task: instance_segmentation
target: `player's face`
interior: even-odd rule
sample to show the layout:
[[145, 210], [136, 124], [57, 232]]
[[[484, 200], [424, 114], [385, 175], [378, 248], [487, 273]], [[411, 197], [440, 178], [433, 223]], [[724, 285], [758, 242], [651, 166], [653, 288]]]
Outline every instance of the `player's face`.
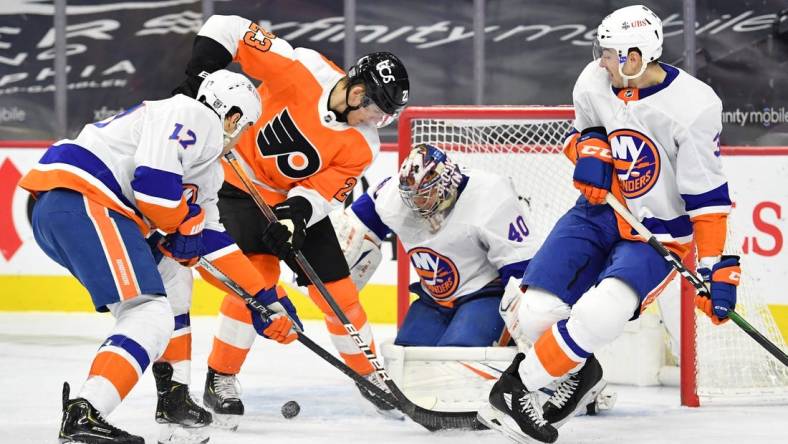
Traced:
[[363, 86], [358, 85], [353, 87], [349, 96], [348, 104], [361, 107], [348, 113], [348, 124], [354, 126], [364, 124], [373, 125], [378, 128], [386, 126], [395, 120], [397, 116], [388, 114], [381, 109], [369, 98], [365, 96], [365, 92]]
[[603, 68], [608, 72], [608, 76], [613, 86], [618, 87], [623, 87], [623, 79], [619, 72], [619, 58], [616, 51], [608, 48], [604, 48], [601, 53], [598, 59], [599, 61], [599, 66]]
[[[241, 115], [236, 113], [224, 119], [224, 134], [231, 134], [237, 129], [239, 118], [240, 120]], [[243, 129], [237, 134], [234, 137], [230, 138], [225, 137], [224, 145], [222, 155], [226, 154], [234, 147], [241, 136], [252, 124], [250, 123]]]

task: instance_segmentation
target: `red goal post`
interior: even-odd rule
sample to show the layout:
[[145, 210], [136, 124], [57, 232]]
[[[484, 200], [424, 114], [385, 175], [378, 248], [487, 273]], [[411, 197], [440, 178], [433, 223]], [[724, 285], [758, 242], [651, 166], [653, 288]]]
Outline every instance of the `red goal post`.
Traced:
[[[538, 177], [529, 184], [519, 185], [520, 177], [514, 177], [518, 193], [528, 193], [533, 187], [532, 196], [525, 196], [531, 204], [532, 216], [542, 217], [540, 224], [544, 236], [577, 196], [571, 182], [571, 163], [562, 155], [562, 142], [574, 119], [574, 108], [567, 106], [429, 106], [407, 108], [399, 118], [398, 137], [399, 162], [403, 161], [411, 147], [419, 143], [432, 143], [448, 151], [452, 157], [469, 166], [493, 170], [501, 175]], [[701, 402], [760, 402], [771, 396], [779, 403], [788, 400], [788, 371], [773, 364], [762, 350], [744, 334], [726, 325], [716, 330], [708, 327], [707, 319], [697, 318], [693, 300], [694, 288], [682, 281], [680, 294], [681, 314], [681, 396], [683, 405], [698, 406]], [[748, 296], [745, 288], [738, 307], [757, 321], [753, 323], [784, 348], [784, 342], [765, 304], [756, 294]], [[398, 242], [397, 285], [398, 323], [402, 322], [410, 304], [408, 285], [411, 280], [410, 263], [402, 245]], [[696, 339], [708, 343], [725, 345], [721, 352], [744, 356], [739, 362], [728, 355], [705, 366], [698, 363], [698, 346]], [[788, 147], [722, 147], [723, 155], [788, 155]], [[560, 201], [559, 209], [549, 206], [552, 201]], [[694, 256], [685, 261], [694, 268]], [[537, 164], [533, 170], [525, 172], [533, 163]], [[699, 388], [699, 378], [706, 385]], [[721, 387], [712, 386], [719, 380]]]

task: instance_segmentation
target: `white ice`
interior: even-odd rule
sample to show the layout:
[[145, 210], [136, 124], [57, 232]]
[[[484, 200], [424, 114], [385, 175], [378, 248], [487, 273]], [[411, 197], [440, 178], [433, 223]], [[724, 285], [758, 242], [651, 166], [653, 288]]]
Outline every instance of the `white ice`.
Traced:
[[[491, 431], [430, 433], [412, 422], [388, 420], [378, 416], [367, 408], [349, 379], [298, 343], [282, 346], [259, 338], [251, 352], [241, 374], [246, 414], [238, 432], [213, 431], [211, 440], [213, 444], [283, 443], [419, 443], [472, 444], [507, 443], [507, 439]], [[113, 320], [109, 315], [89, 314], [0, 313], [0, 443], [56, 443], [61, 412], [61, 390], [63, 381], [71, 382], [73, 394], [81, 386], [95, 351], [110, 330]], [[788, 443], [788, 406], [704, 407], [695, 409], [680, 407], [677, 388], [638, 388], [617, 386], [618, 401], [614, 409], [601, 416], [575, 418], [560, 429], [559, 443]], [[153, 377], [147, 372], [125, 401], [108, 419], [116, 425], [132, 433], [143, 435], [148, 443], [156, 443], [157, 431], [154, 416], [156, 399]], [[195, 317], [192, 321], [193, 349], [192, 396], [201, 401], [207, 358], [215, 325], [214, 317]], [[323, 346], [332, 349], [325, 328], [321, 322], [306, 322], [307, 335]], [[280, 408], [288, 400], [296, 400], [301, 406], [301, 414], [290, 421], [281, 417]], [[374, 325], [378, 340], [393, 336], [394, 326]]]

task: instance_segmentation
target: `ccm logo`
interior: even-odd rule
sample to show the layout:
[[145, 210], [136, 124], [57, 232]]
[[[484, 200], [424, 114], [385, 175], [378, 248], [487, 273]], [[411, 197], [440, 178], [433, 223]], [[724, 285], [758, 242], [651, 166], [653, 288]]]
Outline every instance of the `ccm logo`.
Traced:
[[581, 148], [580, 153], [586, 156], [602, 157], [603, 158], [612, 159], [610, 148], [585, 145]]

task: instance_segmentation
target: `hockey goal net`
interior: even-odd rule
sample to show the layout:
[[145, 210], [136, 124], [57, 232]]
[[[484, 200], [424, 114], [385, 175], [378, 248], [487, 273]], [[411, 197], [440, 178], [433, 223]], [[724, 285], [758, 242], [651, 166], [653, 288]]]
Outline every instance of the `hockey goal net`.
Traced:
[[[465, 166], [491, 171], [512, 178], [517, 191], [527, 204], [531, 229], [542, 237], [546, 236], [560, 216], [573, 205], [578, 193], [571, 184], [572, 166], [562, 153], [563, 138], [572, 128], [574, 113], [571, 107], [445, 106], [441, 107], [409, 107], [399, 119], [399, 157], [400, 163], [414, 145], [429, 143], [440, 147]], [[674, 292], [681, 302], [674, 305], [674, 318], [681, 319], [680, 358], [681, 365], [680, 378], [682, 404], [692, 406], [713, 402], [788, 402], [788, 370], [731, 322], [715, 327], [702, 313], [697, 317], [693, 302], [694, 291], [691, 286], [676, 283]], [[760, 331], [784, 350], [786, 345], [765, 302], [745, 276], [742, 281], [736, 310]], [[407, 284], [416, 277], [411, 273], [408, 259], [400, 244], [398, 258], [398, 315], [401, 323], [410, 302]], [[732, 228], [728, 243], [733, 254], [741, 242]], [[746, 275], [746, 257], [742, 257], [743, 269]], [[669, 317], [672, 313], [664, 313], [663, 318]], [[664, 333], [665, 343], [669, 336]]]

